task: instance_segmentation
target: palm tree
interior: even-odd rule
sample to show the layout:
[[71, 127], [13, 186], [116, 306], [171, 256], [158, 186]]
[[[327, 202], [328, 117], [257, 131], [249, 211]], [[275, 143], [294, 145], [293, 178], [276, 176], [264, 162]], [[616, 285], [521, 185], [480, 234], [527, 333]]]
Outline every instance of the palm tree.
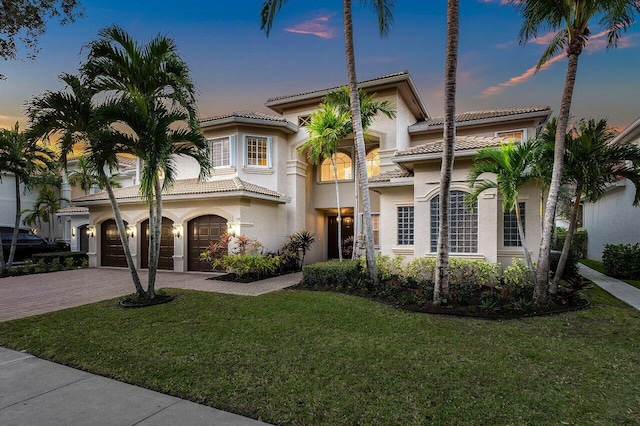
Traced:
[[310, 162], [315, 165], [321, 164], [324, 160], [329, 159], [333, 168], [336, 193], [337, 212], [337, 230], [338, 236], [337, 240], [338, 248], [339, 260], [343, 261], [342, 248], [342, 222], [339, 189], [339, 180], [336, 160], [336, 156], [338, 149], [338, 143], [344, 139], [350, 132], [350, 118], [348, 113], [338, 111], [324, 102], [318, 110], [313, 113], [310, 118], [310, 122], [307, 127], [309, 134], [309, 138], [304, 144], [299, 147], [299, 152], [307, 151], [307, 156]]
[[[502, 207], [504, 212], [515, 212], [519, 238], [522, 246], [526, 262], [530, 271], [532, 283], [536, 280], [535, 269], [526, 242], [524, 227], [522, 223], [518, 197], [520, 188], [536, 176], [532, 173], [532, 166], [536, 150], [536, 142], [532, 141], [515, 144], [511, 143], [497, 148], [485, 148], [480, 150], [474, 159], [474, 163], [469, 173], [469, 185], [473, 190], [466, 199], [469, 207], [475, 206], [479, 195], [487, 189], [496, 188], [503, 198]], [[478, 183], [478, 178], [485, 173], [491, 173], [495, 175], [495, 181], [487, 180]]]
[[97, 174], [92, 170], [86, 157], [80, 156], [77, 160], [76, 169], [68, 173], [68, 183], [72, 186], [79, 186], [87, 195], [91, 189], [91, 188], [97, 185]]
[[[373, 230], [371, 218], [371, 207], [369, 189], [369, 183], [366, 164], [366, 151], [358, 91], [353, 36], [352, 7], [351, 0], [343, 0], [343, 13], [345, 44], [345, 53], [353, 130], [355, 137], [357, 168], [361, 187], [364, 218], [366, 257], [367, 273], [374, 283], [378, 283], [378, 273], [375, 259]], [[361, 0], [362, 5], [370, 5], [378, 19], [378, 28], [381, 36], [385, 36], [388, 32], [392, 23], [392, 10], [395, 4], [395, 0], [377, 0], [373, 1]], [[261, 12], [261, 29], [264, 29], [268, 37], [273, 24], [274, 17], [280, 11], [287, 0], [264, 0]]]
[[451, 184], [455, 147], [455, 104], [457, 63], [459, 31], [459, 0], [447, 0], [447, 28], [445, 74], [445, 91], [443, 147], [443, 154], [441, 166], [439, 196], [439, 232], [437, 246], [436, 268], [434, 288], [434, 303], [439, 304], [446, 303], [449, 294], [449, 193]]
[[552, 284], [552, 292], [557, 292], [557, 288], [566, 264], [569, 253], [572, 238], [575, 231], [580, 202], [583, 198], [590, 202], [594, 202], [601, 198], [609, 184], [619, 179], [625, 178], [630, 180], [634, 185], [636, 189], [634, 205], [640, 204], [640, 147], [633, 144], [612, 141], [616, 135], [615, 131], [609, 128], [605, 119], [599, 120], [590, 119], [580, 121], [575, 135], [567, 140], [564, 168], [565, 180], [574, 187], [574, 200], [568, 228], [560, 258]]
[[[189, 68], [177, 53], [177, 47], [171, 39], [159, 35], [145, 45], [140, 45], [118, 26], [111, 26], [99, 31], [99, 39], [89, 44], [89, 52], [87, 61], [82, 68], [83, 73], [94, 82], [97, 91], [116, 94], [100, 115], [110, 123], [121, 123], [126, 125], [136, 134], [130, 135], [115, 130], [109, 134], [112, 145], [121, 147], [121, 152], [130, 152], [138, 156], [145, 164], [140, 188], [144, 199], [149, 203], [149, 278], [146, 297], [152, 300], [155, 296], [154, 287], [160, 248], [162, 189], [171, 185], [175, 178], [174, 155], [187, 155], [196, 159], [200, 167], [200, 178], [205, 177], [210, 169], [208, 146], [199, 129], [196, 105], [194, 84], [189, 74]], [[187, 122], [188, 128], [174, 130], [172, 126], [177, 122]], [[164, 184], [160, 183], [159, 172], [164, 175]], [[165, 104], [171, 104], [170, 111]]]
[[142, 298], [146, 294], [141, 284], [129, 247], [124, 222], [109, 177], [117, 168], [117, 157], [120, 147], [109, 142], [109, 131], [104, 122], [100, 121], [97, 113], [98, 107], [94, 99], [97, 93], [96, 88], [85, 78], [63, 73], [59, 78], [67, 87], [68, 91], [49, 91], [31, 101], [28, 106], [27, 111], [32, 127], [31, 131], [34, 135], [47, 139], [54, 135], [58, 136], [58, 143], [61, 152], [60, 160], [65, 169], [67, 164], [67, 155], [79, 146], [84, 152], [88, 167], [96, 173], [99, 185], [105, 188], [110, 200], [127, 262], [137, 292]]
[[[31, 214], [29, 220], [30, 224], [33, 219], [31, 218], [36, 218], [39, 223], [43, 222], [48, 224], [48, 237], [50, 241], [54, 239], [54, 231], [53, 227], [54, 223], [55, 212], [60, 209], [60, 201], [69, 201], [63, 198], [59, 198], [55, 190], [49, 186], [41, 187], [38, 197], [36, 199], [33, 209], [30, 210]], [[24, 223], [27, 223], [26, 218]]]
[[553, 169], [546, 205], [534, 296], [535, 301], [541, 303], [546, 299], [549, 283], [549, 273], [551, 242], [559, 189], [562, 177], [562, 168], [565, 146], [565, 136], [570, 115], [570, 111], [578, 64], [579, 57], [586, 46], [592, 33], [590, 26], [595, 18], [599, 18], [599, 23], [607, 34], [608, 47], [616, 47], [618, 41], [627, 28], [634, 23], [634, 13], [640, 11], [640, 3], [636, 0], [509, 0], [521, 12], [524, 21], [520, 31], [520, 41], [523, 45], [529, 40], [538, 36], [539, 32], [549, 30], [557, 31], [537, 65], [538, 69], [553, 57], [564, 51], [568, 58], [568, 65], [556, 132]]
[[12, 130], [1, 129], [0, 134], [0, 171], [14, 175], [16, 207], [13, 234], [9, 256], [5, 265], [3, 252], [1, 256], [0, 266], [2, 270], [11, 268], [15, 254], [22, 210], [21, 203], [21, 182], [28, 191], [33, 185], [33, 178], [53, 164], [54, 160], [54, 153], [34, 139], [29, 137], [25, 132], [20, 132], [18, 122]]
[[140, 191], [143, 199], [148, 203], [149, 211], [150, 244], [149, 253], [149, 278], [146, 294], [149, 299], [155, 298], [155, 281], [159, 257], [162, 216], [162, 191], [172, 185], [176, 177], [175, 157], [184, 156], [194, 158], [200, 166], [200, 177], [204, 178], [210, 168], [207, 140], [197, 127], [182, 125], [188, 122], [189, 116], [184, 110], [178, 109], [167, 110], [167, 105], [147, 97], [149, 104], [142, 108], [134, 100], [124, 99], [108, 102], [100, 112], [102, 116], [117, 118], [117, 123], [127, 126], [125, 131], [113, 130], [109, 136], [114, 141], [123, 145], [131, 153], [144, 160], [141, 175]]

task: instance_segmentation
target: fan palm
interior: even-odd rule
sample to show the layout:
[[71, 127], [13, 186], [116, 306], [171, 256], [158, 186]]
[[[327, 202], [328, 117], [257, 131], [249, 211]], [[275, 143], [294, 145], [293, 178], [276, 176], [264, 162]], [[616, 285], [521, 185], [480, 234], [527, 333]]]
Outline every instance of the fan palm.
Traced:
[[568, 58], [568, 64], [558, 120], [555, 142], [553, 168], [546, 205], [534, 297], [537, 302], [542, 303], [546, 298], [549, 282], [549, 273], [551, 241], [558, 195], [562, 177], [562, 169], [565, 146], [565, 136], [570, 115], [570, 111], [579, 58], [587, 44], [592, 33], [591, 29], [594, 19], [598, 19], [607, 37], [608, 47], [616, 47], [618, 41], [627, 28], [634, 23], [634, 14], [640, 10], [640, 1], [631, 0], [508, 0], [522, 13], [523, 21], [520, 32], [520, 42], [524, 43], [537, 36], [542, 31], [552, 30], [556, 33], [538, 63], [538, 69], [553, 57], [565, 51]]
[[337, 214], [337, 238], [339, 261], [343, 261], [342, 248], [342, 221], [339, 188], [339, 178], [336, 160], [336, 156], [339, 142], [343, 140], [350, 132], [350, 120], [349, 113], [345, 112], [340, 112], [327, 104], [323, 103], [320, 108], [311, 115], [307, 129], [309, 133], [309, 137], [305, 143], [298, 148], [299, 152], [306, 151], [309, 161], [315, 165], [321, 164], [324, 160], [329, 159], [332, 165], [336, 192]]
[[616, 134], [607, 124], [606, 119], [598, 120], [591, 119], [579, 121], [574, 137], [567, 139], [564, 167], [565, 180], [574, 187], [574, 199], [567, 232], [559, 262], [554, 277], [551, 291], [556, 292], [568, 257], [572, 238], [575, 231], [580, 202], [583, 198], [590, 202], [594, 202], [601, 198], [608, 186], [613, 182], [620, 179], [629, 179], [634, 185], [636, 189], [634, 200], [634, 205], [640, 204], [640, 147], [635, 145], [613, 140]]
[[[536, 276], [530, 253], [527, 247], [524, 228], [522, 223], [518, 197], [520, 188], [534, 177], [531, 166], [535, 157], [536, 147], [534, 141], [528, 141], [520, 144], [511, 143], [497, 148], [485, 148], [480, 150], [474, 159], [474, 163], [469, 173], [468, 181], [472, 191], [467, 198], [467, 205], [471, 207], [475, 205], [480, 194], [488, 189], [495, 188], [503, 196], [502, 207], [504, 212], [515, 212], [519, 238], [522, 245], [524, 256], [530, 271], [532, 283], [535, 282]], [[495, 175], [495, 180], [484, 180], [478, 182], [479, 177], [485, 173], [491, 173]]]
[[16, 204], [14, 226], [10, 250], [6, 265], [4, 261], [4, 253], [0, 253], [0, 267], [3, 271], [11, 268], [15, 254], [22, 210], [21, 203], [21, 183], [28, 191], [33, 185], [33, 177], [52, 166], [55, 160], [53, 152], [20, 130], [17, 122], [13, 129], [9, 130], [4, 129], [0, 130], [0, 171], [14, 176]]
[[[357, 167], [362, 195], [363, 214], [364, 218], [367, 273], [374, 283], [378, 281], [378, 274], [375, 259], [373, 230], [371, 218], [371, 206], [369, 190], [369, 183], [366, 164], [366, 151], [358, 91], [353, 34], [352, 7], [352, 0], [343, 0], [343, 14], [345, 45], [345, 55], [350, 96], [351, 117], [355, 139]], [[361, 4], [371, 6], [378, 19], [378, 28], [381, 36], [385, 36], [388, 32], [392, 23], [392, 10], [395, 4], [395, 0], [361, 0]], [[264, 29], [268, 37], [272, 27], [275, 15], [280, 11], [287, 0], [264, 0], [261, 12], [261, 29]]]

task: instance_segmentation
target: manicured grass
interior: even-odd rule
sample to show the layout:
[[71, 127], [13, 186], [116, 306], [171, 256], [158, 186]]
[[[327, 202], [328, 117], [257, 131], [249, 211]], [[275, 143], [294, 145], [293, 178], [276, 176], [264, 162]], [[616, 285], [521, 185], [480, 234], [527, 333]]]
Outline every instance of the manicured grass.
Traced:
[[118, 307], [115, 300], [0, 324], [0, 344], [92, 372], [277, 424], [396, 424], [486, 425], [491, 424], [640, 424], [640, 352], [638, 348], [640, 314], [596, 288], [587, 291], [592, 301], [591, 309], [558, 315], [500, 322], [410, 313], [361, 298], [334, 293], [285, 291], [253, 298], [191, 291], [171, 290], [177, 300], [165, 305], [127, 310]]
[[[580, 262], [585, 265], [601, 273], [605, 274], [604, 266], [602, 262], [588, 259], [581, 259]], [[635, 287], [640, 289], [640, 280], [621, 279], [621, 280]]]

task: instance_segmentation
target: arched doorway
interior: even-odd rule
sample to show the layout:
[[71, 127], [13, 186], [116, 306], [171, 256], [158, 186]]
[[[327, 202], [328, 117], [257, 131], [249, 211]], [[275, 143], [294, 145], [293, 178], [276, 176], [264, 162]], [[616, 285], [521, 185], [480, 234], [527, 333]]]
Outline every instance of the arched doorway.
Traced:
[[188, 271], [203, 271], [208, 272], [212, 270], [212, 265], [208, 262], [200, 262], [200, 253], [209, 247], [210, 243], [219, 241], [221, 235], [227, 232], [227, 220], [222, 217], [215, 215], [206, 215], [195, 218], [188, 222], [188, 230], [187, 234], [188, 242]]
[[[101, 266], [106, 266], [127, 267], [127, 264], [124, 251], [118, 231], [116, 223], [114, 219], [105, 220], [101, 225]], [[125, 221], [125, 227], [127, 224]]]
[[[163, 217], [162, 220], [160, 244], [160, 249], [158, 265], [158, 269], [167, 270], [174, 270], [174, 262], [173, 258], [174, 250], [173, 221], [167, 218]], [[148, 219], [141, 223], [141, 268], [148, 268], [149, 244], [149, 219]]]

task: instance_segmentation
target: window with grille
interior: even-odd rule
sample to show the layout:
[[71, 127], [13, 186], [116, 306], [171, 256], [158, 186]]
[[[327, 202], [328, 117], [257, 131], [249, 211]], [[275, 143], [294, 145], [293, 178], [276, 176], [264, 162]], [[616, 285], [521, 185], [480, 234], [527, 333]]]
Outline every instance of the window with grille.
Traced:
[[213, 167], [226, 167], [231, 166], [230, 142], [229, 138], [219, 138], [211, 140], [212, 163]]
[[374, 242], [374, 246], [379, 247], [380, 243], [379, 239], [380, 225], [380, 214], [378, 213], [373, 213], [372, 212], [371, 217], [373, 232]]
[[298, 117], [298, 126], [301, 127], [309, 126], [311, 119], [310, 115], [304, 115]]
[[521, 141], [525, 139], [525, 131], [523, 130], [511, 130], [507, 131], [503, 131], [497, 132], [495, 134], [496, 137], [509, 139], [510, 140], [516, 140]]
[[[513, 211], [509, 212], [504, 212], [504, 223], [503, 228], [504, 234], [503, 239], [503, 243], [505, 247], [521, 247], [522, 244], [518, 230], [517, 223], [517, 217], [514, 209]], [[520, 217], [523, 226], [524, 231], [525, 217], [525, 205], [524, 201], [519, 203]], [[525, 233], [526, 236], [526, 230]]]
[[336, 164], [336, 171], [335, 172], [330, 158], [323, 160], [320, 166], [320, 181], [324, 182], [327, 181], [334, 181], [336, 178], [336, 172], [337, 171], [337, 180], [349, 180], [353, 179], [352, 160], [350, 156], [343, 152], [339, 152], [334, 155], [334, 157]]
[[[449, 251], [452, 253], [477, 253], [478, 249], [478, 230], [477, 201], [472, 213], [467, 209], [465, 203], [465, 192], [461, 191], [451, 191], [449, 198]], [[435, 196], [430, 203], [430, 229], [431, 239], [430, 244], [431, 252], [436, 252], [439, 230], [439, 196]]]
[[265, 137], [260, 137], [248, 136], [246, 139], [246, 166], [269, 167], [269, 140]]
[[398, 245], [414, 245], [414, 206], [402, 206], [397, 208], [398, 220]]
[[376, 176], [380, 174], [380, 164], [379, 149], [375, 148], [368, 152], [366, 156], [367, 172], [368, 177]]

